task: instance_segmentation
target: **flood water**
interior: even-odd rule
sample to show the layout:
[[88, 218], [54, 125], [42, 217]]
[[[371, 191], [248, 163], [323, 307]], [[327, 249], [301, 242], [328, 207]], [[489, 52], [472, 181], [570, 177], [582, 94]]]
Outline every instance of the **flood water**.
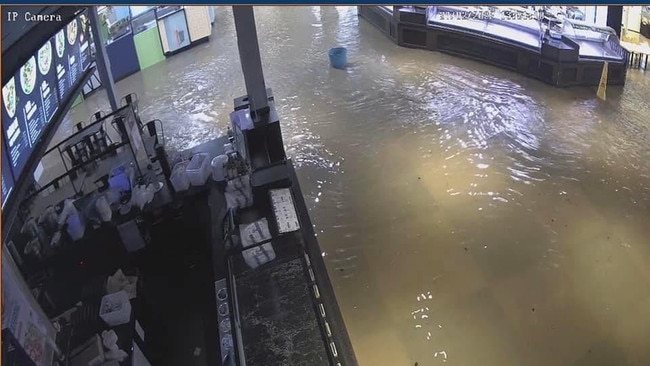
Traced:
[[[434, 52], [399, 48], [356, 14], [356, 7], [255, 7], [267, 86], [274, 88], [288, 153], [296, 162], [301, 183], [355, 351], [361, 365], [526, 365], [616, 366], [650, 365], [650, 76], [631, 69], [625, 87], [609, 87], [607, 102], [597, 100], [594, 88], [558, 89], [497, 68]], [[245, 93], [230, 8], [219, 8], [211, 42], [172, 57], [117, 84], [119, 93], [137, 92], [144, 118], [164, 120], [168, 149], [179, 150], [211, 139], [226, 130], [233, 99]], [[102, 91], [72, 112], [65, 129], [107, 105]], [[348, 47], [349, 67], [344, 71], [329, 69], [326, 50], [337, 45]]]

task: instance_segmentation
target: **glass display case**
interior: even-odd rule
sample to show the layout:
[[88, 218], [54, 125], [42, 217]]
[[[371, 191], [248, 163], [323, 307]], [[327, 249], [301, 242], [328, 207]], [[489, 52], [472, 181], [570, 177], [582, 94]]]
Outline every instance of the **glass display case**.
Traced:
[[131, 20], [134, 37], [134, 42], [139, 64], [141, 70], [153, 65], [164, 60], [165, 58], [162, 48], [159, 33], [156, 16], [156, 7], [152, 6], [131, 6], [132, 22]]
[[[161, 13], [164, 15], [158, 15], [158, 25], [164, 53], [172, 53], [190, 45], [190, 41], [188, 24], [183, 7], [163, 7], [159, 12], [157, 9], [157, 14]], [[176, 9], [168, 9], [170, 8], [178, 8]]]
[[155, 11], [157, 19], [161, 19], [166, 16], [173, 13], [181, 10], [183, 6], [157, 6]]
[[98, 12], [102, 28], [102, 33], [107, 44], [111, 43], [127, 34], [131, 33], [130, 13], [129, 6], [100, 6]]
[[[131, 6], [131, 12], [132, 16], [131, 25], [134, 35], [143, 32], [152, 28], [156, 26], [156, 16], [154, 7], [148, 6]], [[135, 13], [133, 8], [137, 8]]]
[[164, 55], [169, 55], [180, 51], [190, 46], [208, 38], [211, 34], [214, 17], [214, 8], [209, 6], [158, 6], [155, 11]]
[[132, 18], [135, 18], [155, 8], [154, 6], [129, 6], [130, 14]]
[[617, 37], [616, 31], [609, 27], [601, 27], [586, 22], [574, 20], [568, 20], [568, 19], [563, 22], [561, 34], [575, 40], [584, 40], [600, 42], [607, 42], [612, 37]]
[[131, 10], [129, 6], [99, 6], [98, 10], [101, 26], [101, 32], [103, 36], [106, 47], [106, 51], [110, 60], [111, 71], [115, 80], [118, 81], [140, 70], [139, 64], [133, 39], [131, 16]]

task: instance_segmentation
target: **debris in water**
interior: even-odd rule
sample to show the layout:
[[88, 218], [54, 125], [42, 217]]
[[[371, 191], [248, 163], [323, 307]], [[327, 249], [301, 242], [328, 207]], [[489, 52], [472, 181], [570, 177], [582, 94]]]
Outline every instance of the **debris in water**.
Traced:
[[422, 178], [418, 176], [418, 180], [420, 180]]
[[535, 308], [533, 306], [532, 311], [535, 312]]

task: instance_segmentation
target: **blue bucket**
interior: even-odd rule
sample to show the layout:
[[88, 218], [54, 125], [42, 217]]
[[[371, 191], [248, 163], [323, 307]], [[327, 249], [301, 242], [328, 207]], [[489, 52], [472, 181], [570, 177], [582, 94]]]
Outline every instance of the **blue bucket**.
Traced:
[[337, 69], [344, 69], [347, 64], [347, 49], [343, 47], [337, 47], [335, 48], [331, 48], [328, 53], [331, 66]]

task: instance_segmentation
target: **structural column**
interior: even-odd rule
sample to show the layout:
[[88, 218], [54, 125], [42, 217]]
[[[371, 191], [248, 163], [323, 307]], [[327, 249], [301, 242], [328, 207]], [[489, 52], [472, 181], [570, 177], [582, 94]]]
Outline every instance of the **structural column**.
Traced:
[[240, 59], [252, 116], [255, 123], [258, 124], [266, 123], [268, 118], [269, 110], [268, 100], [261, 61], [257, 36], [254, 14], [252, 6], [233, 6], [233, 11]]
[[620, 39], [621, 36], [622, 25], [623, 11], [623, 6], [608, 6], [607, 21], [607, 26], [613, 28]]
[[99, 20], [99, 16], [97, 12], [97, 6], [91, 6], [89, 9], [89, 15], [91, 27], [95, 48], [95, 60], [102, 85], [106, 91], [112, 111], [118, 110], [118, 105], [115, 90], [114, 80], [110, 68], [110, 61], [107, 54], [103, 37], [100, 30], [101, 25]]

